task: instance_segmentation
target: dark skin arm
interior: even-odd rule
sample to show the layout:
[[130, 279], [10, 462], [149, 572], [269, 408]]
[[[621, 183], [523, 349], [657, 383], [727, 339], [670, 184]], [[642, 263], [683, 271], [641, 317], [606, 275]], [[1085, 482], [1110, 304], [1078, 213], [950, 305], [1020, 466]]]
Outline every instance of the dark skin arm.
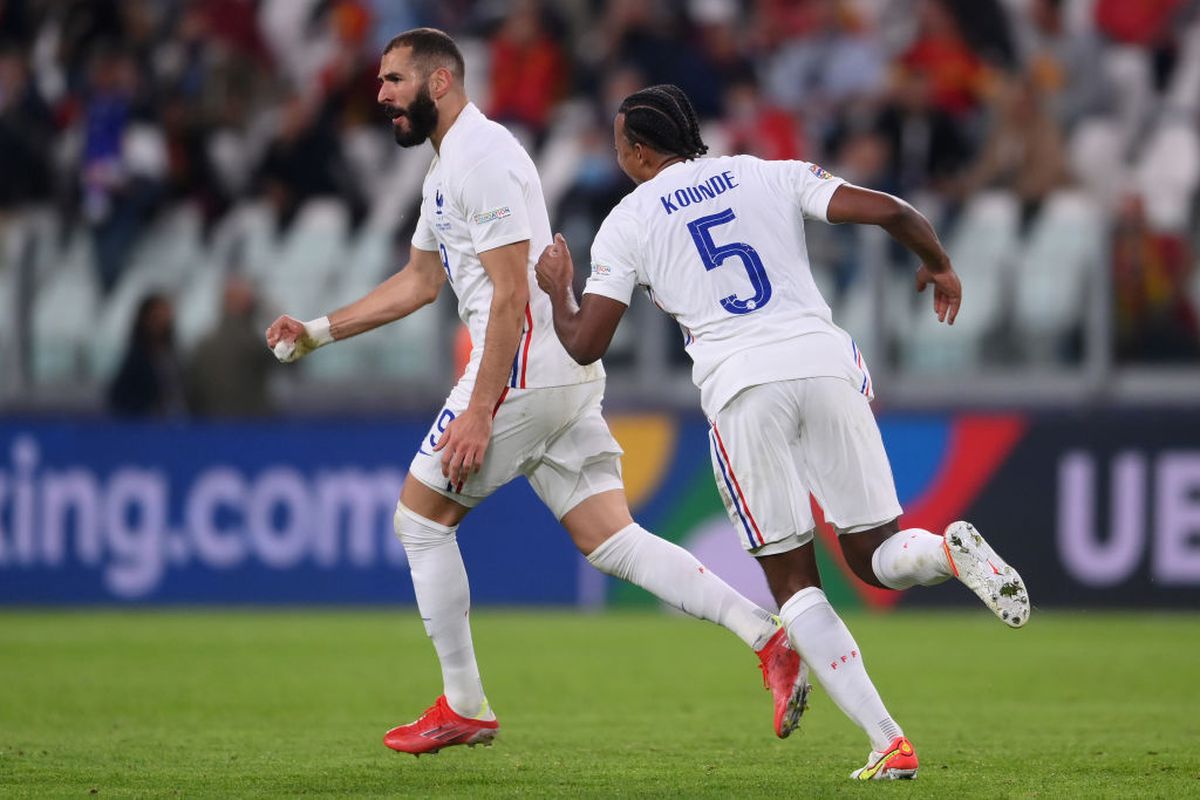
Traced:
[[948, 256], [928, 220], [908, 203], [888, 194], [845, 184], [834, 191], [827, 210], [827, 219], [832, 224], [851, 223], [878, 225], [921, 259], [921, 265], [916, 272], [916, 288], [919, 293], [932, 284], [934, 288], [934, 309], [939, 321], [953, 324], [961, 304], [962, 292], [961, 284]]
[[572, 259], [566, 242], [561, 234], [556, 234], [554, 244], [546, 247], [535, 266], [539, 287], [550, 296], [555, 332], [570, 356], [580, 364], [589, 364], [599, 359], [606, 352], [627, 305], [609, 298], [595, 294], [585, 294], [581, 302], [577, 302], [573, 286], [574, 270]]

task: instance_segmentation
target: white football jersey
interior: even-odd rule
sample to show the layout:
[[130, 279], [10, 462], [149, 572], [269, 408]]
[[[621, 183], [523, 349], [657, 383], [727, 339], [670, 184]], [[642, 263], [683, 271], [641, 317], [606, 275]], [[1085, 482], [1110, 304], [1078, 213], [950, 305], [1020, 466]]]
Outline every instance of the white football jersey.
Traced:
[[494, 287], [477, 254], [515, 242], [529, 240], [528, 280], [531, 300], [526, 308], [524, 327], [507, 384], [512, 388], [539, 388], [577, 384], [599, 379], [605, 374], [599, 363], [581, 367], [565, 352], [553, 329], [549, 297], [537, 287], [534, 266], [542, 251], [553, 240], [539, 177], [529, 156], [509, 130], [485, 117], [474, 104], [468, 103], [447, 132], [424, 180], [420, 215], [411, 243], [416, 248], [437, 253], [458, 300], [458, 313], [469, 329], [473, 345], [469, 363], [461, 381], [473, 384], [482, 355]]
[[592, 272], [584, 290], [628, 304], [635, 286], [642, 285], [653, 301], [680, 324], [705, 412], [710, 418], [741, 390], [754, 385], [788, 379], [823, 376], [846, 378], [867, 398], [874, 396], [866, 366], [851, 337], [833, 323], [830, 310], [813, 281], [806, 250], [803, 217], [826, 220], [826, 209], [835, 190], [845, 182], [816, 165], [798, 161], [765, 161], [749, 155], [690, 160], [671, 165], [627, 195], [603, 222], [591, 249]]

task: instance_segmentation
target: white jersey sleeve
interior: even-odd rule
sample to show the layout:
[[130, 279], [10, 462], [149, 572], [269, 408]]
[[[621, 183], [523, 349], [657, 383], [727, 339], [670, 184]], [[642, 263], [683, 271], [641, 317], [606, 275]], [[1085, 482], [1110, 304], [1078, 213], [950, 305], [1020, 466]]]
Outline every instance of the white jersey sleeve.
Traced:
[[417, 224], [411, 238], [411, 245], [417, 249], [427, 251], [438, 251], [438, 241], [423, 211], [418, 216]]
[[512, 166], [497, 158], [483, 160], [473, 167], [460, 184], [462, 195], [458, 200], [464, 214], [475, 252], [480, 253], [506, 245], [532, 239], [531, 226], [527, 206], [525, 176]]
[[594, 240], [591, 251], [591, 272], [584, 289], [584, 294], [591, 293], [601, 295], [629, 306], [635, 286], [643, 282], [636, 264], [639, 252], [637, 243], [638, 221], [625, 209], [618, 205], [604, 220]]
[[828, 206], [837, 188], [846, 183], [843, 179], [836, 177], [816, 164], [800, 161], [763, 161], [760, 166], [766, 179], [777, 181], [780, 189], [780, 196], [791, 197], [796, 202], [803, 217], [828, 223], [827, 214]]

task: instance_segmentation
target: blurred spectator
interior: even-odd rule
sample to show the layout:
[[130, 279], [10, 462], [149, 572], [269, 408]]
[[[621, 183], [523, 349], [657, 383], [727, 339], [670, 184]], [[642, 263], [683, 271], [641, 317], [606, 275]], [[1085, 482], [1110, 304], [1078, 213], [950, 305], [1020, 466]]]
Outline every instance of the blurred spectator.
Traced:
[[33, 29], [26, 6], [25, 0], [0, 0], [0, 47], [25, 47], [32, 39]]
[[[578, 133], [579, 150], [573, 180], [555, 209], [550, 209], [555, 229], [563, 231], [570, 245], [578, 244], [585, 251], [600, 222], [633, 186], [613, 158], [613, 121], [622, 99], [645, 84], [643, 75], [630, 66], [608, 72], [601, 94], [601, 100], [592, 111], [592, 122]], [[581, 260], [580, 267], [587, 268], [587, 260]]]
[[580, 154], [573, 180], [554, 212], [554, 228], [563, 231], [568, 240], [583, 243], [583, 253], [587, 250], [586, 244], [594, 234], [600, 223], [616, 204], [634, 187], [620, 170], [612, 156], [613, 143], [611, 127], [599, 124], [580, 132]]
[[268, 147], [259, 170], [260, 189], [276, 211], [281, 229], [286, 229], [303, 203], [316, 196], [341, 196], [357, 208], [361, 208], [362, 202], [350, 170], [343, 157], [341, 146], [329, 115], [312, 99], [296, 93], [287, 101], [282, 111], [275, 136]]
[[51, 188], [50, 165], [50, 145], [52, 141], [53, 123], [50, 112], [30, 82], [28, 71], [21, 53], [13, 48], [0, 44], [0, 177], [0, 210], [12, 208], [18, 204], [44, 202], [49, 198]]
[[1089, 30], [1073, 31], [1068, 28], [1064, 10], [1065, 0], [1033, 0], [1030, 8], [1024, 46], [1025, 67], [1059, 123], [1067, 130], [1084, 117], [1108, 111], [1108, 95], [1110, 88], [1105, 74], [1101, 41]]
[[1038, 91], [1030, 79], [1018, 78], [1001, 82], [995, 94], [995, 115], [978, 160], [963, 176], [959, 191], [964, 196], [988, 189], [1005, 189], [1015, 194], [1022, 203], [1027, 220], [1049, 193], [1068, 182], [1068, 172], [1062, 133], [1057, 122], [1045, 109]]
[[[851, 11], [843, 0], [806, 0], [795, 5], [804, 10], [803, 22], [794, 22], [805, 26], [802, 34], [778, 41], [777, 49], [765, 59], [765, 90], [773, 103], [804, 116], [807, 121], [818, 129], [821, 138], [837, 116], [858, 99], [875, 99], [885, 88], [884, 54], [878, 41], [867, 32], [865, 26]], [[783, 14], [778, 4], [765, 3], [761, 13]], [[799, 9], [792, 9], [789, 13], [795, 15]], [[759, 22], [761, 27], [771, 23]]]
[[108, 401], [110, 411], [118, 416], [139, 417], [161, 417], [182, 415], [186, 410], [182, 367], [174, 344], [174, 309], [166, 295], [153, 293], [144, 297], [138, 306], [125, 354], [115, 378], [109, 388]]
[[238, 417], [265, 416], [273, 411], [268, 392], [268, 378], [276, 361], [264, 345], [262, 331], [256, 320], [258, 304], [254, 287], [244, 278], [235, 276], [228, 279], [223, 289], [223, 314], [216, 327], [199, 342], [188, 365], [187, 382], [189, 405], [196, 415], [208, 417]]
[[545, 24], [545, 12], [538, 0], [517, 0], [489, 44], [491, 62], [489, 71], [490, 87], [490, 106], [487, 115], [503, 124], [523, 126], [540, 143], [545, 133], [552, 109], [563, 97], [568, 84], [567, 63], [560, 37], [552, 35]]
[[906, 196], [927, 189], [945, 189], [971, 159], [973, 151], [970, 139], [956, 120], [946, 111], [934, 105], [931, 78], [923, 72], [901, 70], [894, 75], [895, 83], [888, 104], [882, 109], [876, 124], [877, 131], [887, 142], [891, 157], [891, 168], [882, 188]]
[[946, 9], [955, 18], [964, 38], [974, 52], [990, 65], [1009, 71], [1016, 67], [1017, 55], [1012, 32], [1009, 22], [1010, 16], [1000, 0], [943, 0]]
[[[720, 114], [719, 67], [708, 60], [707, 54], [687, 40], [690, 30], [686, 6], [661, 3], [645, 0], [613, 0], [605, 6], [600, 29], [603, 35], [600, 86], [606, 74], [629, 67], [644, 76], [645, 85], [672, 83], [678, 85], [695, 98], [695, 109], [700, 119], [712, 119]], [[730, 5], [724, 0], [716, 0], [724, 5]]]
[[195, 108], [180, 97], [171, 97], [164, 101], [161, 109], [167, 161], [166, 188], [167, 197], [173, 200], [190, 200], [195, 202], [201, 210], [205, 220], [210, 223], [226, 211], [231, 203], [219, 180], [210, 156], [208, 146], [210, 132]]
[[1113, 243], [1114, 297], [1116, 304], [1117, 353], [1120, 360], [1145, 362], [1194, 361], [1200, 356], [1200, 332], [1195, 311], [1188, 301], [1191, 261], [1186, 240], [1181, 236], [1154, 231], [1148, 223], [1142, 197], [1130, 195], [1124, 199], [1118, 212]]
[[[713, 152], [746, 151], [769, 159], [808, 158], [861, 184], [917, 198], [951, 219], [970, 192], [996, 187], [1018, 194], [1028, 210], [1067, 179], [1062, 152], [1068, 139], [1075, 172], [1112, 215], [1122, 187], [1142, 186], [1144, 211], [1123, 211], [1124, 242], [1139, 217], [1151, 257], [1121, 260], [1122, 289], [1123, 353], [1170, 351], [1169, 319], [1190, 319], [1185, 302], [1173, 311], [1160, 289], [1187, 270], [1182, 238], [1195, 237], [1195, 188], [1189, 177], [1200, 65], [1194, 31], [1200, 0], [531, 0], [0, 0], [0, 210], [56, 201], [61, 224], [37, 228], [30, 253], [51, 266], [75, 256], [76, 233], [90, 233], [103, 290], [114, 288], [158, 210], [186, 202], [202, 210], [204, 253], [187, 254], [181, 238], [167, 255], [178, 265], [192, 258], [226, 260], [231, 241], [262, 241], [255, 257], [270, 261], [267, 218], [287, 227], [308, 199], [332, 197], [349, 207], [353, 226], [377, 197], [419, 187], [419, 160], [393, 147], [373, 99], [379, 50], [397, 31], [430, 24], [471, 40], [469, 57], [492, 116], [546, 139], [538, 159], [555, 223], [581, 249], [605, 214], [632, 187], [611, 158], [613, 101], [654, 82], [676, 82], [693, 96]], [[869, 255], [839, 229], [828, 236], [842, 254], [831, 258], [838, 290], [853, 288]], [[266, 199], [274, 214], [230, 212], [256, 199]], [[370, 252], [356, 230], [346, 244], [353, 257]], [[388, 221], [412, 224], [399, 199]], [[1014, 58], [1013, 32], [1019, 32], [1020, 58]]]
[[931, 104], [938, 110], [956, 117], [962, 117], [978, 109], [984, 95], [989, 75], [984, 63], [964, 38], [958, 22], [945, 0], [919, 0], [918, 9], [919, 28], [916, 40], [900, 58], [899, 65], [902, 69], [922, 76], [929, 82]]
[[1134, 2], [1127, 0], [1096, 0], [1094, 10], [1097, 27], [1117, 43], [1151, 47], [1160, 46], [1167, 37], [1175, 15], [1185, 4], [1185, 0], [1138, 0]]
[[135, 119], [134, 103], [138, 86], [137, 68], [132, 57], [121, 50], [105, 48], [96, 55], [90, 71], [81, 170], [83, 215], [91, 227], [95, 243], [96, 259], [101, 285], [106, 292], [115, 285], [138, 237], [159, 198], [166, 157], [160, 131], [147, 119]]
[[804, 155], [802, 126], [797, 119], [786, 111], [769, 103], [753, 80], [744, 80], [733, 84], [726, 94], [724, 104], [726, 109], [723, 130], [726, 140], [726, 151], [744, 153], [770, 160], [784, 160], [801, 159]]
[[258, 27], [255, 15], [257, 0], [186, 0], [184, 15], [196, 14], [201, 18], [192, 23], [198, 36], [210, 39], [214, 44], [255, 62], [260, 66], [270, 66], [270, 53]]
[[688, 46], [697, 50], [697, 59], [673, 81], [697, 100], [697, 114], [701, 119], [720, 116], [727, 110], [720, 103], [734, 85], [755, 80], [755, 65], [743, 52], [744, 37], [740, 29], [741, 20], [738, 5], [734, 0], [689, 0], [687, 9], [694, 27], [694, 34]]

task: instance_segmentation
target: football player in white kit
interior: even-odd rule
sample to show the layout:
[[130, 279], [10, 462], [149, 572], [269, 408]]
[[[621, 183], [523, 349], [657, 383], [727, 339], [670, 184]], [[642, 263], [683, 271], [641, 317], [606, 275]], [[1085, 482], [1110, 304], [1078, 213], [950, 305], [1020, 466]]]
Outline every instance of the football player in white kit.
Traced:
[[722, 624], [755, 650], [774, 701], [775, 733], [783, 738], [797, 726], [808, 688], [807, 673], [777, 618], [742, 597], [682, 548], [649, 533], [633, 522], [624, 493], [619, 458], [621, 451], [600, 414], [605, 375], [600, 365], [580, 366], [567, 355], [551, 328], [549, 299], [534, 286], [533, 261], [552, 236], [536, 167], [515, 138], [466, 100], [463, 58], [453, 41], [439, 30], [417, 29], [396, 36], [381, 56], [378, 101], [392, 120], [396, 142], [409, 147], [431, 140], [436, 154], [423, 185], [423, 198], [408, 265], [359, 300], [309, 323], [283, 315], [267, 329], [267, 343], [281, 361], [291, 361], [329, 342], [350, 337], [403, 317], [434, 300], [444, 284], [450, 283], [474, 344], [468, 365], [414, 456], [393, 521], [408, 557], [418, 607], [443, 669], [444, 693], [417, 721], [389, 730], [384, 741], [393, 750], [419, 754], [458, 744], [490, 743], [499, 726], [483, 691], [469, 626], [469, 588], [455, 533], [467, 512], [508, 481], [523, 474], [595, 568], [634, 583], [693, 616]]
[[842, 551], [857, 576], [873, 586], [902, 589], [958, 577], [1012, 628], [1026, 624], [1029, 598], [1017, 572], [999, 558], [970, 524], [956, 521], [941, 535], [897, 525], [901, 511], [884, 447], [869, 405], [873, 387], [863, 356], [849, 335], [834, 324], [808, 266], [802, 218], [879, 225], [918, 256], [917, 290], [934, 287], [934, 310], [940, 320], [952, 324], [961, 302], [960, 282], [928, 221], [908, 204], [892, 196], [852, 186], [815, 165], [797, 161], [767, 161], [743, 155], [707, 159], [691, 103], [682, 91], [670, 85], [647, 88], [624, 99], [613, 125], [619, 166], [639, 185], [604, 219], [591, 250], [591, 272], [581, 304], [575, 301], [571, 257], [560, 235], [536, 265], [539, 284], [551, 297], [556, 331], [570, 354], [584, 365], [602, 356], [637, 286], [680, 324], [710, 428], [710, 447], [717, 486], [743, 545], [761, 564], [793, 644], [838, 706], [868, 734], [872, 748], [866, 764], [851, 775], [857, 779], [913, 778], [919, 765], [914, 748], [887, 711], [865, 670], [859, 647], [822, 592], [812, 541], [815, 525], [808, 499], [811, 491], [838, 532]]

